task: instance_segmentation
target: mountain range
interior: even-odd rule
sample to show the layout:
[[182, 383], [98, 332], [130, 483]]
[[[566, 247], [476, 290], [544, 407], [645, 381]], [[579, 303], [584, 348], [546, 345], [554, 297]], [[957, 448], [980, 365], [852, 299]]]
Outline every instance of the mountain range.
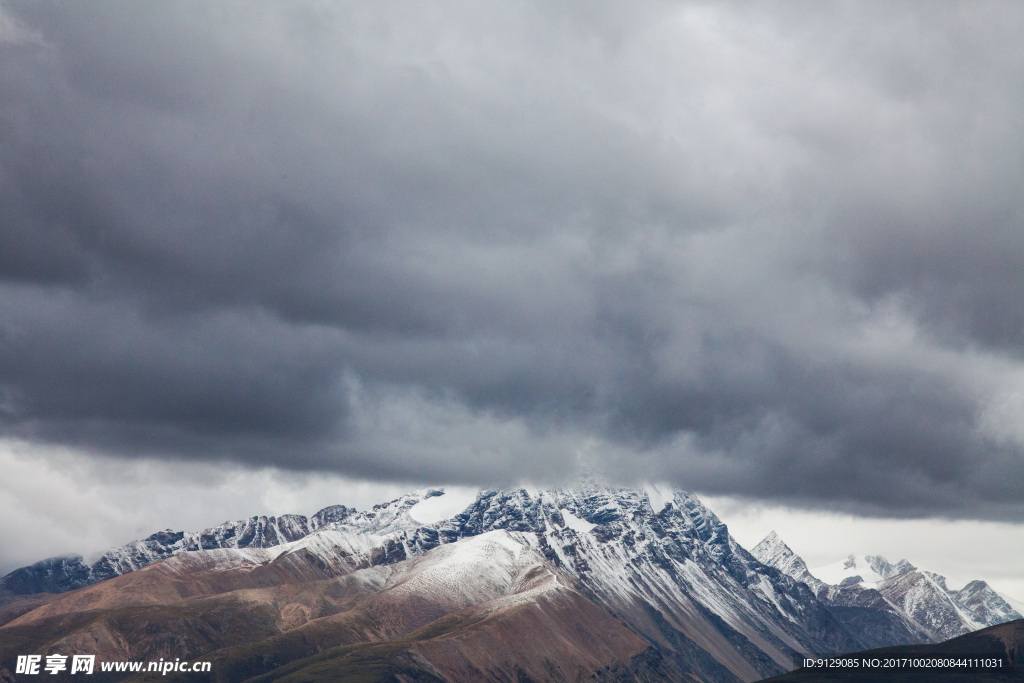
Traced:
[[53, 558], [17, 570], [0, 579], [0, 680], [15, 680], [12, 663], [18, 654], [95, 654], [99, 660], [202, 659], [213, 663], [210, 674], [188, 674], [188, 680], [316, 680], [349, 678], [419, 680], [660, 680], [751, 681], [788, 672], [801, 654], [837, 653], [937, 640], [1021, 615], [981, 581], [954, 591], [939, 577], [904, 563], [852, 559], [850, 569], [863, 570], [834, 585], [823, 582], [774, 533], [748, 552], [733, 539], [724, 524], [690, 492], [655, 488], [619, 488], [589, 481], [564, 489], [482, 491], [466, 506], [452, 506], [441, 488], [412, 493], [362, 512], [338, 504], [311, 516], [256, 517], [195, 532], [165, 531], [109, 551], [93, 564], [78, 558]]
[[936, 643], [987, 627], [1022, 618], [1019, 602], [995, 592], [985, 581], [975, 580], [956, 590], [949, 587], [946, 577], [916, 567], [905, 559], [893, 564], [880, 555], [850, 556], [832, 565], [812, 570], [773, 532], [752, 549], [752, 554], [763, 562], [808, 585], [819, 599], [834, 609], [848, 609], [868, 606], [892, 616], [904, 629], [918, 635], [911, 642]]

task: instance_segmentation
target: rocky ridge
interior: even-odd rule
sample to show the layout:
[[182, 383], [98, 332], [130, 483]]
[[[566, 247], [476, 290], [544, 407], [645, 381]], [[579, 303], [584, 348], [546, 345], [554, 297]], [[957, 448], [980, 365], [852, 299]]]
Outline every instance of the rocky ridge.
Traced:
[[169, 529], [159, 531], [143, 539], [110, 549], [90, 565], [80, 556], [50, 558], [15, 570], [0, 579], [0, 591], [16, 595], [29, 595], [39, 593], [61, 593], [96, 583], [137, 570], [152, 563], [182, 552], [228, 548], [267, 548], [298, 540], [317, 530], [340, 522], [357, 511], [342, 505], [334, 505], [321, 510], [310, 518], [300, 515], [256, 516], [243, 520], [229, 522], [197, 532], [176, 531]]

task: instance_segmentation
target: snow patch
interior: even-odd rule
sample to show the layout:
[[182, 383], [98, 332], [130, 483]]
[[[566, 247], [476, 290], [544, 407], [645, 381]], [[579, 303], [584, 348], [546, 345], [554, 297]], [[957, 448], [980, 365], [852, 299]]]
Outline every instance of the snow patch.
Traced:
[[844, 581], [856, 576], [861, 578], [860, 585], [869, 588], [876, 588], [878, 583], [884, 580], [884, 577], [874, 571], [865, 557], [852, 555], [847, 558], [838, 562], [809, 570], [813, 576], [830, 585], [841, 585]]
[[781, 603], [776, 593], [773, 585], [766, 575], [759, 575], [759, 587], [762, 594], [770, 600], [780, 614], [792, 622], [797, 623], [797, 621]]
[[663, 484], [646, 484], [643, 489], [649, 499], [652, 508], [655, 513], [660, 513], [665, 507], [673, 502], [673, 494], [670, 486]]
[[596, 525], [575, 516], [572, 512], [564, 508], [560, 510], [560, 511], [565, 522], [565, 526], [580, 533], [586, 533], [592, 530]]
[[467, 508], [476, 500], [478, 490], [460, 487], [444, 491], [442, 495], [436, 495], [422, 500], [409, 508], [408, 513], [413, 520], [422, 524], [431, 524], [450, 519]]

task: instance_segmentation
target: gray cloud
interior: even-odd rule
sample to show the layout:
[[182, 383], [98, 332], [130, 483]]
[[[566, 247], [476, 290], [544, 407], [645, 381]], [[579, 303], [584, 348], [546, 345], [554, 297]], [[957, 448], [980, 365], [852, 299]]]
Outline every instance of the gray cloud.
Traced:
[[1024, 388], [1024, 238], [1020, 133], [1023, 11], [1000, 3], [875, 4], [813, 8], [788, 4], [651, 3], [626, 12], [606, 5], [246, 5], [224, 2], [139, 8], [117, 4], [4, 3], [0, 51], [0, 430], [9, 437], [125, 456], [223, 461], [387, 479], [494, 484], [570, 476], [581, 463], [625, 476], [663, 476], [700, 490], [889, 514], [1018, 518], [1024, 508], [1024, 415], [1006, 408]]

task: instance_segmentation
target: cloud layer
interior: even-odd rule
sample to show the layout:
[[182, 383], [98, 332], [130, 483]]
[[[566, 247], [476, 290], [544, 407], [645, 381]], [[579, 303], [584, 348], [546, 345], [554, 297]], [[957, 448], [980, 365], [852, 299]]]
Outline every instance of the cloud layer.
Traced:
[[624, 477], [666, 478], [698, 490], [885, 514], [1019, 519], [1024, 510], [1024, 209], [1021, 132], [1024, 10], [1005, 3], [807, 5], [718, 3], [570, 4], [222, 4], [160, 5], [16, 3], [0, 4], [0, 436], [128, 457], [227, 462], [384, 479], [496, 484], [569, 478], [582, 466]]

